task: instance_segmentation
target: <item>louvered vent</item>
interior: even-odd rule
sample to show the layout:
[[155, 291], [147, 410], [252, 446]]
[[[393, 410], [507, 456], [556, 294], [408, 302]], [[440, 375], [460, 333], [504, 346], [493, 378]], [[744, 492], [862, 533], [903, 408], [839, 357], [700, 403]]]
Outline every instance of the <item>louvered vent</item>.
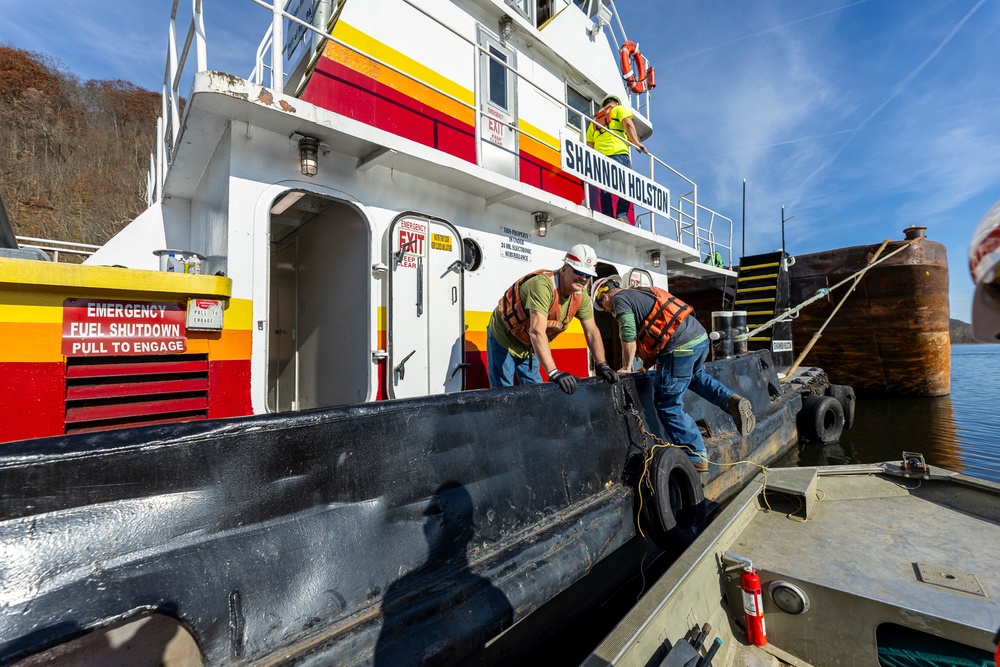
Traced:
[[66, 433], [201, 419], [206, 418], [208, 405], [208, 355], [151, 355], [145, 356], [94, 357], [71, 357], [67, 358], [65, 429]]

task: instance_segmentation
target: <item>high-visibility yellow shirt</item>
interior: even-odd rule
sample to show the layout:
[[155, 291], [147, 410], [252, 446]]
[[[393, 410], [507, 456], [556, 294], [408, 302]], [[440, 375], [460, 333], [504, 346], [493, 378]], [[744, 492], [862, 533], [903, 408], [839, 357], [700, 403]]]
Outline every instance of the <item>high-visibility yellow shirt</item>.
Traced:
[[593, 143], [596, 150], [605, 155], [628, 154], [630, 150], [630, 145], [627, 140], [627, 136], [624, 125], [624, 119], [633, 117], [632, 113], [625, 105], [618, 105], [612, 111], [607, 130], [599, 131], [593, 122], [589, 124], [586, 136], [587, 143]]

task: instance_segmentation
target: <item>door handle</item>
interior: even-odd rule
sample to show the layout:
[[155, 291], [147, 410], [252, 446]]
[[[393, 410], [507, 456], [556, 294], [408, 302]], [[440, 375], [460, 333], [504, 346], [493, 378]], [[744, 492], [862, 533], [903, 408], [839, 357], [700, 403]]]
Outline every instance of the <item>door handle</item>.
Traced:
[[423, 258], [418, 256], [417, 261], [417, 274], [416, 297], [417, 317], [420, 317], [423, 313]]
[[416, 350], [413, 350], [397, 364], [394, 368], [394, 372], [398, 373], [399, 377], [399, 380], [403, 380], [405, 375], [405, 363], [415, 354]]
[[471, 367], [471, 364], [467, 363], [458, 363], [455, 367], [449, 377], [449, 381], [451, 381], [457, 373], [459, 371]]
[[458, 293], [457, 286], [453, 286], [452, 289], [452, 305], [456, 304], [458, 301]]

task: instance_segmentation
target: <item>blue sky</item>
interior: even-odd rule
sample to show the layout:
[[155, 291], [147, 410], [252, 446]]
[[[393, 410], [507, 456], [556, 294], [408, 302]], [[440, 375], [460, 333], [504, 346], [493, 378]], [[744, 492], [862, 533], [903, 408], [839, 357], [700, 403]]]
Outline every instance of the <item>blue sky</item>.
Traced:
[[[628, 34], [658, 69], [652, 116], [656, 132], [647, 147], [698, 184], [700, 201], [735, 220], [738, 250], [743, 178], [747, 180], [746, 253], [766, 252], [780, 246], [781, 205], [785, 206], [787, 250], [793, 254], [902, 238], [902, 229], [911, 224], [927, 225], [929, 237], [948, 246], [952, 316], [968, 322], [972, 289], [967, 267], [967, 246], [974, 226], [1000, 194], [1000, 0], [619, 0], [617, 5]], [[170, 3], [166, 0], [0, 0], [0, 42], [53, 55], [81, 78], [121, 78], [156, 91], [162, 84]], [[246, 0], [205, 0], [210, 67], [245, 76], [251, 69], [254, 49], [269, 20], [268, 12]], [[187, 16], [189, 2], [182, 0], [182, 15]]]

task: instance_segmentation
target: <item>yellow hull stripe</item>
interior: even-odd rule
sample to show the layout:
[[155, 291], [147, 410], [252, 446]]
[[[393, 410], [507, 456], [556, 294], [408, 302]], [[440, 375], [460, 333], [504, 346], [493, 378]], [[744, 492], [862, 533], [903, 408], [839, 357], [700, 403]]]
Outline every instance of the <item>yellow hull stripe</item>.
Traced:
[[[328, 40], [323, 56], [384, 84], [420, 102], [436, 108], [462, 122], [475, 126], [475, 96], [472, 90], [459, 84], [341, 20], [337, 23], [333, 35], [358, 51]], [[561, 167], [559, 139], [519, 117], [520, 148], [535, 157], [556, 167]], [[377, 63], [362, 53], [368, 54], [400, 71], [396, 72]], [[442, 91], [467, 104], [468, 107], [437, 92]]]

